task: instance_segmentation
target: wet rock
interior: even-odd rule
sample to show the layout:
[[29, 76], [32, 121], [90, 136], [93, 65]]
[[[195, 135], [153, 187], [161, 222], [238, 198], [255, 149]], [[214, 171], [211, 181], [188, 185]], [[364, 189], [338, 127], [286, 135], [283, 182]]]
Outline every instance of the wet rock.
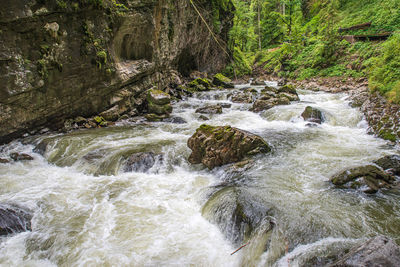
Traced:
[[286, 79], [282, 79], [280, 80], [279, 80], [277, 84], [279, 85], [277, 86], [283, 86], [287, 84], [287, 80]]
[[371, 165], [365, 165], [367, 166], [354, 167], [338, 173], [331, 177], [330, 179], [333, 184], [345, 188], [352, 189], [356, 189], [366, 193], [376, 193], [379, 189], [384, 188], [390, 188], [391, 184], [395, 181], [394, 177], [384, 171], [378, 167]]
[[113, 121], [117, 121], [121, 115], [128, 111], [128, 109], [123, 105], [116, 105], [111, 108], [99, 114], [99, 116], [103, 117], [105, 120], [115, 122]]
[[200, 114], [199, 119], [204, 121], [211, 120], [209, 118], [203, 115], [201, 115]]
[[297, 95], [297, 92], [294, 86], [292, 85], [285, 85], [281, 87], [277, 90], [281, 93], [286, 93], [290, 94]]
[[[228, 186], [214, 193], [203, 207], [202, 212], [203, 216], [213, 223], [217, 224], [226, 237], [232, 242], [237, 245], [242, 244], [251, 238], [252, 235], [258, 230], [262, 230], [263, 234], [267, 234], [274, 226], [269, 217], [272, 213], [272, 208], [267, 206], [261, 201], [252, 195], [245, 189], [232, 186]], [[261, 237], [253, 242], [266, 242], [266, 240], [260, 236]], [[266, 244], [263, 244], [264, 249]]]
[[188, 146], [192, 151], [188, 161], [193, 164], [197, 164], [202, 163], [210, 169], [230, 163], [241, 161], [246, 156], [262, 153], [270, 152], [271, 150], [268, 144], [260, 137], [251, 133], [235, 128], [228, 126], [212, 126], [203, 124], [198, 128], [193, 136], [188, 139]]
[[10, 158], [14, 160], [15, 161], [29, 161], [34, 160], [34, 158], [28, 154], [24, 153], [17, 153], [15, 152], [10, 154]]
[[324, 123], [324, 117], [322, 113], [319, 109], [314, 108], [310, 106], [307, 106], [304, 111], [301, 115], [305, 121], [321, 124], [323, 121]]
[[272, 99], [265, 100], [261, 99], [256, 100], [253, 105], [251, 109], [250, 110], [254, 112], [259, 112], [270, 109], [277, 105], [278, 104], [276, 100], [277, 99], [272, 98]]
[[171, 105], [169, 104], [163, 105], [159, 105], [151, 103], [148, 103], [148, 109], [149, 113], [153, 113], [159, 115], [164, 115], [169, 114], [171, 113], [173, 109]]
[[277, 98], [276, 103], [277, 101], [277, 105], [288, 105], [290, 104], [290, 100], [285, 96], [279, 96], [281, 97]]
[[249, 87], [248, 88], [244, 88], [242, 89], [244, 93], [248, 93], [253, 94], [253, 95], [258, 93], [258, 92], [255, 88]]
[[81, 116], [79, 116], [75, 118], [74, 121], [76, 123], [79, 125], [84, 125], [87, 121], [87, 119]]
[[219, 105], [209, 105], [211, 106], [207, 106], [200, 108], [196, 109], [195, 113], [206, 114], [222, 114], [222, 107]]
[[147, 101], [150, 103], [158, 105], [162, 105], [169, 104], [171, 100], [171, 96], [166, 93], [160, 90], [150, 89], [147, 94]]
[[395, 267], [400, 266], [400, 247], [394, 242], [390, 239], [384, 236], [378, 236], [369, 240], [363, 244], [355, 247], [350, 250], [350, 252], [345, 255], [340, 259], [331, 265], [329, 266], [334, 267], [346, 266], [351, 267], [360, 267], [364, 266], [373, 267]]
[[155, 154], [152, 152], [139, 152], [141, 153], [136, 153], [131, 155], [127, 160], [124, 165], [123, 170], [126, 172], [144, 172], [142, 173], [148, 172], [148, 170], [152, 168], [156, 162], [157, 161], [162, 161], [162, 154]]
[[37, 153], [43, 156], [46, 152], [48, 144], [50, 143], [50, 139], [44, 139], [42, 140], [37, 144], [33, 150], [33, 152]]
[[287, 93], [283, 92], [285, 93], [279, 93], [278, 97], [285, 97], [289, 99], [289, 101], [299, 101], [300, 99], [298, 95], [297, 94], [293, 94]]
[[180, 117], [174, 117], [170, 118], [167, 118], [162, 121], [176, 124], [183, 124], [187, 123], [187, 121]]
[[219, 105], [223, 108], [231, 108], [232, 104], [228, 103], [219, 103]]
[[197, 91], [208, 91], [211, 89], [212, 85], [211, 86], [211, 81], [206, 78], [196, 78], [195, 80], [191, 81], [188, 85], [188, 87], [192, 88], [192, 90]]
[[265, 82], [261, 80], [257, 79], [255, 79], [251, 81], [250, 85], [253, 86], [261, 86], [265, 85]]
[[10, 162], [10, 161], [6, 159], [0, 158], [0, 164], [5, 164]]
[[168, 116], [166, 115], [159, 115], [152, 113], [148, 114], [147, 114], [143, 117], [145, 117], [147, 121], [152, 122], [160, 122], [168, 118]]
[[244, 92], [240, 92], [233, 94], [231, 97], [231, 101], [235, 103], [252, 103], [253, 101], [253, 94]]
[[398, 155], [388, 155], [373, 162], [377, 165], [386, 171], [394, 175], [400, 175], [400, 156]]
[[277, 88], [270, 86], [265, 86], [265, 88], [261, 90], [261, 93], [274, 93], [275, 96], [279, 91]]
[[231, 80], [220, 73], [219, 73], [215, 75], [214, 75], [212, 84], [213, 83], [216, 86], [220, 86], [224, 88], [231, 89], [229, 88], [234, 88], [234, 85]]
[[25, 209], [15, 206], [4, 204], [0, 204], [0, 236], [12, 234], [27, 231], [31, 231], [31, 222], [32, 216], [30, 212]]

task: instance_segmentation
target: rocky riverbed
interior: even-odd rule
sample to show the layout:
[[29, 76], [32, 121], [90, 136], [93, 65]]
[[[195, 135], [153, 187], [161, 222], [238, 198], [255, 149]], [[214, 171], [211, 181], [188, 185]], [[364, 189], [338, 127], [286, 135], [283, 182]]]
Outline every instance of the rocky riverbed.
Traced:
[[[280, 86], [273, 82], [258, 86], [238, 85], [231, 89], [215, 88], [215, 82], [211, 80], [197, 80], [202, 90], [178, 89], [184, 101], [176, 101], [157, 91], [147, 91], [147, 100], [159, 106], [169, 105], [165, 117], [158, 121], [142, 119], [120, 118], [113, 127], [79, 128], [71, 132], [31, 136], [0, 147], [0, 157], [6, 163], [0, 163], [0, 203], [5, 209], [0, 215], [7, 219], [5, 235], [0, 238], [0, 263], [6, 265], [45, 265], [50, 266], [82, 264], [95, 265], [143, 265], [272, 266], [320, 266], [353, 262], [384, 262], [396, 267], [398, 254], [400, 206], [400, 197], [397, 186], [400, 162], [397, 149], [388, 142], [368, 134], [368, 127], [361, 112], [352, 106], [346, 93], [332, 93]], [[271, 101], [262, 110], [255, 110], [254, 105], [258, 100]], [[373, 255], [367, 253], [372, 249], [380, 252]], [[195, 111], [208, 109], [206, 114]]]

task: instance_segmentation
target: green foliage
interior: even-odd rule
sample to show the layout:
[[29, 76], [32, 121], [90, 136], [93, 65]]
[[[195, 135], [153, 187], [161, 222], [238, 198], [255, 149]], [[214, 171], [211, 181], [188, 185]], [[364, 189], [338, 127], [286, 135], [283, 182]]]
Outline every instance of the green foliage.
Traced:
[[368, 61], [367, 66], [370, 73], [370, 86], [372, 90], [377, 90], [386, 95], [393, 101], [400, 103], [400, 45], [400, 32], [395, 34], [386, 42], [381, 46], [381, 50], [378, 56], [372, 58]]
[[239, 47], [234, 47], [233, 54], [233, 62], [226, 67], [223, 73], [227, 76], [232, 77], [238, 76], [242, 76], [251, 74], [252, 70], [251, 65], [252, 62], [248, 59], [252, 57], [247, 56], [241, 51]]

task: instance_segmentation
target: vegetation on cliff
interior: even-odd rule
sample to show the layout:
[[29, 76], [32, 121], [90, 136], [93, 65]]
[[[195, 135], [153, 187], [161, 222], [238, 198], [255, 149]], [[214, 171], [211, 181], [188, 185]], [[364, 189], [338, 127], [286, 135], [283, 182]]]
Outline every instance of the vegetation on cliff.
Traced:
[[[333, 76], [348, 77], [368, 77], [371, 90], [376, 90], [387, 96], [391, 101], [400, 102], [400, 48], [399, 44], [400, 36], [400, 2], [396, 0], [364, 0], [361, 5], [359, 0], [255, 0], [247, 1], [233, 0], [236, 8], [235, 24], [230, 33], [230, 47], [240, 74], [247, 74], [251, 72], [248, 66], [254, 64], [268, 73], [283, 77], [302, 80], [313, 77], [329, 77]], [[344, 41], [344, 35], [355, 36], [361, 36], [353, 42]], [[365, 27], [343, 30], [356, 25], [363, 24], [372, 23]], [[226, 73], [232, 74], [232, 68], [228, 66]], [[387, 39], [378, 35], [390, 33]]]

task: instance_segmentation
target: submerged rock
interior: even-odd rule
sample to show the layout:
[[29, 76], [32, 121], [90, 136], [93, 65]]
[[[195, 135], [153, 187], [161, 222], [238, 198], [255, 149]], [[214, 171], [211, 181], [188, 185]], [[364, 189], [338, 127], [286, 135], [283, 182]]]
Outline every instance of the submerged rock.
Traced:
[[10, 154], [10, 158], [14, 160], [15, 161], [29, 161], [34, 160], [34, 158], [28, 154], [24, 153], [17, 153], [15, 152]]
[[322, 113], [319, 109], [314, 108], [310, 106], [307, 106], [304, 111], [301, 115], [305, 121], [316, 123], [320, 124], [324, 122], [324, 117]]
[[203, 115], [201, 115], [200, 114], [199, 119], [204, 121], [211, 120], [209, 118]]
[[211, 106], [207, 106], [200, 108], [196, 109], [195, 113], [206, 114], [222, 114], [222, 106], [218, 105], [209, 105]]
[[46, 153], [48, 144], [50, 143], [50, 139], [44, 139], [42, 140], [37, 144], [33, 150], [33, 152], [37, 153], [43, 156]]
[[172, 118], [167, 118], [163, 120], [163, 122], [167, 122], [177, 124], [183, 124], [187, 123], [187, 121], [180, 117], [170, 117]]
[[395, 181], [394, 177], [384, 171], [378, 167], [371, 165], [366, 165], [368, 166], [363, 166], [351, 168], [341, 172], [331, 177], [330, 179], [333, 184], [342, 187], [352, 189], [357, 189], [362, 191], [366, 193], [376, 193], [379, 189], [384, 188], [390, 188], [390, 185]]
[[400, 247], [394, 242], [390, 239], [384, 236], [378, 236], [369, 240], [363, 244], [355, 247], [350, 250], [350, 252], [345, 255], [340, 259], [332, 264], [331, 267], [347, 266], [352, 267], [360, 267], [364, 266], [375, 267], [396, 267], [400, 266]]
[[241, 161], [246, 156], [262, 153], [270, 152], [271, 150], [268, 144], [260, 137], [251, 133], [235, 128], [228, 126], [212, 126], [203, 124], [198, 128], [193, 136], [188, 139], [188, 146], [192, 151], [188, 161], [193, 164], [197, 164], [202, 163], [210, 169], [230, 163]]
[[394, 175], [399, 175], [400, 173], [400, 156], [398, 155], [389, 155], [374, 161], [375, 164], [379, 166], [386, 171]]
[[229, 88], [234, 88], [234, 85], [231, 80], [220, 73], [219, 73], [215, 75], [214, 75], [212, 84], [213, 83], [216, 86], [220, 86], [224, 88], [231, 89]]
[[10, 161], [6, 159], [0, 158], [0, 163], [3, 164], [9, 163]]
[[144, 173], [148, 171], [153, 167], [157, 160], [162, 162], [162, 154], [155, 154], [152, 152], [139, 152], [141, 153], [136, 153], [131, 155], [124, 164], [123, 170], [126, 172], [142, 172]]
[[26, 210], [20, 207], [3, 204], [0, 204], [0, 236], [27, 231], [31, 231], [31, 223], [32, 215]]
[[[272, 208], [267, 206], [243, 188], [228, 186], [214, 193], [202, 208], [202, 212], [203, 216], [213, 223], [217, 224], [223, 234], [232, 242], [237, 245], [243, 244], [244, 242], [248, 241], [255, 232], [264, 226], [262, 234], [267, 234], [267, 232], [273, 228], [274, 224], [270, 221], [272, 212]], [[253, 242], [263, 242], [263, 248], [266, 249], [266, 239], [261, 237]]]

